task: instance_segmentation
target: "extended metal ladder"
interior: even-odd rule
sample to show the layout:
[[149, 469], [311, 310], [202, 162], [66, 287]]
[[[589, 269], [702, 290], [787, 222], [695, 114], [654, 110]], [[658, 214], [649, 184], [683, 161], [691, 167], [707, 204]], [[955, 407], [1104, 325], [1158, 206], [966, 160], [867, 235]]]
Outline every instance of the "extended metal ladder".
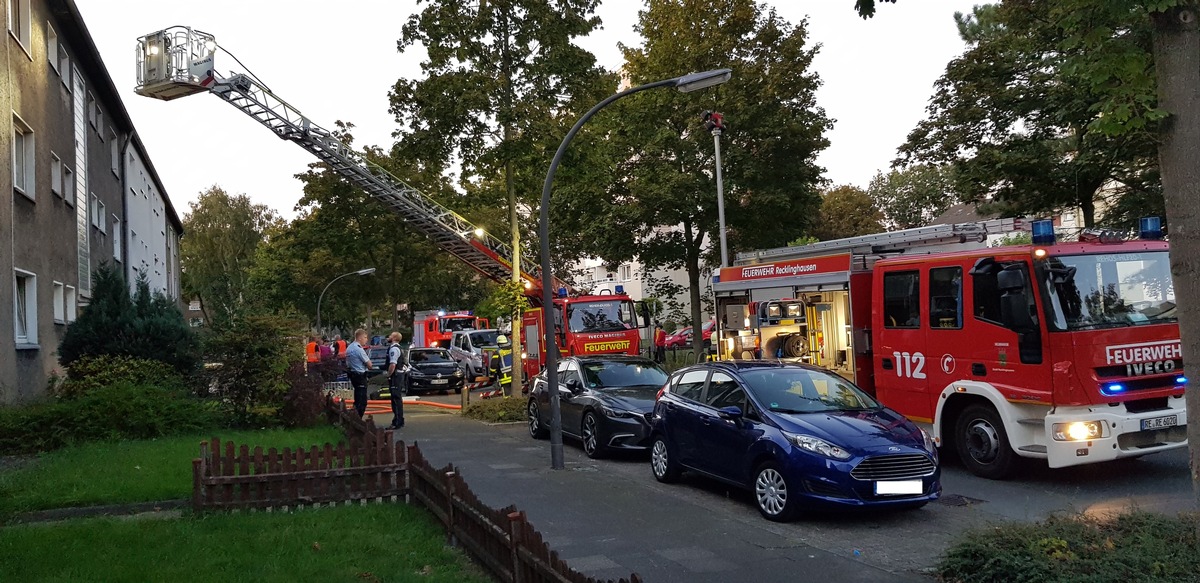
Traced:
[[[333, 171], [386, 205], [417, 231], [425, 235], [438, 247], [494, 281], [506, 281], [511, 278], [513, 253], [510, 246], [471, 223], [458, 214], [414, 188], [335, 137], [333, 133], [315, 124], [296, 109], [249, 75], [239, 73], [219, 78], [211, 66], [217, 46], [211, 35], [185, 27], [174, 27], [139, 39], [137, 94], [167, 100], [206, 91], [213, 93], [271, 130], [280, 138], [295, 143], [319, 158]], [[533, 257], [522, 253], [522, 265], [534, 269], [522, 271], [528, 295], [535, 298], [540, 286], [540, 275]], [[555, 286], [566, 286], [556, 279]]]

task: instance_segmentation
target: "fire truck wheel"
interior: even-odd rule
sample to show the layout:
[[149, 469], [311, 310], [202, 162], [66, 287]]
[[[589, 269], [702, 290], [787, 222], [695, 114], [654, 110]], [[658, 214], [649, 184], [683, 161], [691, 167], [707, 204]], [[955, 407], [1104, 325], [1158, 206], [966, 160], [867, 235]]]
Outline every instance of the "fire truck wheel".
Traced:
[[535, 439], [544, 439], [548, 437], [549, 433], [543, 424], [540, 415], [540, 410], [535, 399], [530, 399], [527, 406], [528, 422], [528, 427], [531, 437]]
[[963, 464], [971, 472], [981, 477], [998, 480], [1008, 477], [1015, 468], [1017, 461], [998, 413], [990, 405], [974, 404], [964, 409], [959, 415], [955, 424], [955, 437], [956, 449]]

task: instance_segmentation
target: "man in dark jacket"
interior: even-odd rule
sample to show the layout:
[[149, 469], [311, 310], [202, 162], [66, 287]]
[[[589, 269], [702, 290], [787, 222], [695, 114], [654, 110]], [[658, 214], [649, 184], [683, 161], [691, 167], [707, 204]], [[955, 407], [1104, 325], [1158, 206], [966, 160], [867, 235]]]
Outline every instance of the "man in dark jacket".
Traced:
[[392, 332], [389, 337], [389, 343], [387, 355], [387, 378], [389, 386], [391, 406], [394, 417], [390, 428], [397, 430], [403, 428], [404, 424], [403, 403], [402, 399], [407, 389], [407, 375], [403, 355], [403, 350], [400, 345], [403, 336], [398, 332]]

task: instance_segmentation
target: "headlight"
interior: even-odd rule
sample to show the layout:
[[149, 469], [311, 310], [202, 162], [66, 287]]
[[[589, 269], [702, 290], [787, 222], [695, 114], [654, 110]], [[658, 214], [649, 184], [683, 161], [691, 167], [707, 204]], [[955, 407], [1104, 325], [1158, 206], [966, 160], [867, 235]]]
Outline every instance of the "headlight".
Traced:
[[460, 369], [456, 369], [455, 373], [454, 371], [454, 376], [459, 377], [460, 377], [464, 375], [463, 371], [460, 367]]
[[1056, 441], [1083, 441], [1095, 439], [1102, 437], [1102, 423], [1097, 421], [1085, 421], [1083, 422], [1057, 423], [1052, 425], [1053, 431], [1053, 436]]
[[931, 435], [923, 429], [919, 429], [922, 435], [925, 449], [933, 456], [936, 461], [937, 458], [937, 450], [936, 445]]
[[788, 439], [795, 445], [801, 449], [820, 455], [831, 458], [841, 460], [845, 460], [850, 458], [851, 454], [842, 448], [817, 438], [805, 435], [785, 433]]
[[602, 410], [608, 417], [617, 418], [626, 418], [635, 416], [637, 414], [630, 411], [614, 408], [607, 405], [602, 405]]

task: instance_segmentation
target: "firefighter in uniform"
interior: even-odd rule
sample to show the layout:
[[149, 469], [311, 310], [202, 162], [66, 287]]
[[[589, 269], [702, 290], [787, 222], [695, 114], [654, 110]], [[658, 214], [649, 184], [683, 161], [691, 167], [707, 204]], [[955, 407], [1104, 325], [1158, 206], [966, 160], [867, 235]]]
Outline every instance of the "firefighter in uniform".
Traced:
[[492, 356], [489, 365], [489, 369], [490, 377], [498, 382], [504, 394], [511, 394], [512, 382], [512, 346], [507, 336], [500, 334], [497, 338], [498, 349]]

